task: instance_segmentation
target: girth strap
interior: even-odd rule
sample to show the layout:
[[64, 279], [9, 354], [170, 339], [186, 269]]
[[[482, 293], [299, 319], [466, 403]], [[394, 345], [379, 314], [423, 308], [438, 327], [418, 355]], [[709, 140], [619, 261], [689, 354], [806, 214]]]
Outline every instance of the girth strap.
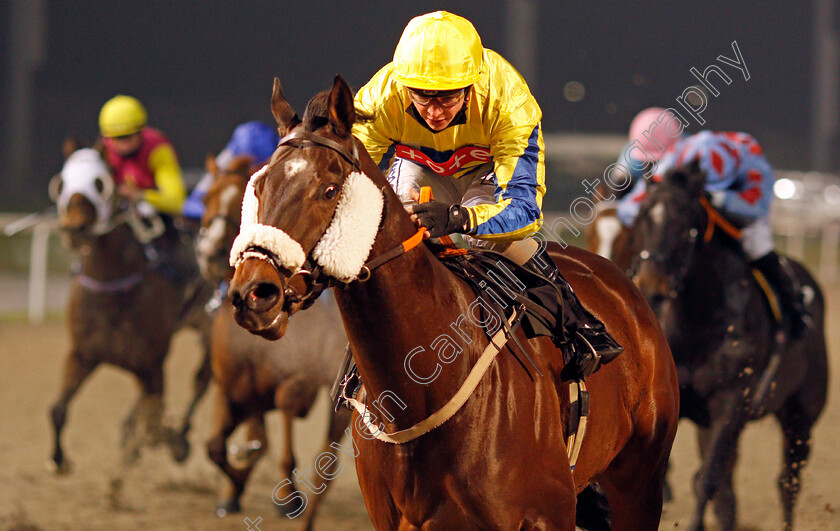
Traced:
[[[378, 440], [393, 444], [403, 444], [419, 437], [439, 427], [457, 413], [474, 391], [496, 356], [507, 342], [505, 327], [501, 327], [494, 335], [462, 385], [453, 397], [440, 409], [422, 421], [409, 428], [391, 433], [385, 433], [369, 421], [364, 419], [366, 414], [370, 418], [369, 410], [365, 404], [352, 398], [346, 399], [352, 404], [364, 421], [369, 432]], [[508, 322], [508, 326], [513, 323], [519, 312], [515, 310]]]

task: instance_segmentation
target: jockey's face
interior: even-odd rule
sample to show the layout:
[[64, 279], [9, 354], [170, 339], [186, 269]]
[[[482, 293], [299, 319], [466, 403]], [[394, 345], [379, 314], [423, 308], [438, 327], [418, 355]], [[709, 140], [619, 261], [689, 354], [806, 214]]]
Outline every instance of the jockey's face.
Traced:
[[466, 91], [461, 89], [453, 94], [448, 94], [436, 97], [425, 97], [409, 89], [409, 93], [412, 103], [419, 114], [425, 121], [430, 128], [435, 131], [440, 131], [447, 128], [463, 107], [466, 97]]
[[117, 154], [124, 157], [130, 155], [138, 150], [142, 143], [142, 137], [139, 131], [133, 134], [111, 138], [112, 147]]

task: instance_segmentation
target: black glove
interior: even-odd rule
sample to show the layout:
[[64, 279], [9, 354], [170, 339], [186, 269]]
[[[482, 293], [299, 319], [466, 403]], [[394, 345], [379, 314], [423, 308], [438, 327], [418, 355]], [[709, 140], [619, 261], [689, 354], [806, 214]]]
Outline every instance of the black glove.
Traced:
[[432, 238], [438, 238], [442, 236], [457, 232], [464, 233], [469, 231], [469, 214], [466, 208], [459, 205], [451, 205], [433, 200], [412, 206], [412, 212], [417, 215], [420, 224], [427, 228]]

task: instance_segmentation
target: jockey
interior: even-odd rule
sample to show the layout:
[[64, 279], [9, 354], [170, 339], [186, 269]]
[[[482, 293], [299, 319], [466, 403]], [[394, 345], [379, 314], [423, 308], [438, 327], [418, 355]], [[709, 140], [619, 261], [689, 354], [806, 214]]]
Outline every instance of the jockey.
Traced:
[[[482, 46], [479, 35], [469, 21], [443, 10], [413, 18], [407, 25], [396, 48], [393, 61], [382, 68], [356, 95], [355, 106], [361, 113], [373, 116], [373, 120], [356, 122], [353, 131], [382, 170], [416, 223], [428, 227], [427, 237], [436, 238], [455, 233], [463, 234], [468, 244], [501, 252], [513, 261], [553, 281], [563, 292], [563, 325], [570, 335], [579, 370], [586, 376], [597, 367], [600, 356], [614, 357], [623, 350], [595, 317], [585, 310], [546, 252], [536, 254], [539, 248], [529, 236], [538, 231], [542, 223], [541, 201], [545, 193], [544, 150], [541, 127], [541, 111], [522, 76], [499, 54]], [[418, 188], [430, 185], [435, 200], [418, 205]]]
[[[656, 164], [682, 136], [682, 125], [671, 111], [658, 107], [652, 107], [643, 110], [636, 115], [631, 123], [628, 141], [618, 158], [617, 163], [624, 167], [629, 174], [632, 183], [638, 182], [643, 176], [648, 175], [655, 171]], [[627, 195], [633, 188], [629, 185], [618, 194], [619, 199]], [[673, 123], [679, 124], [679, 128], [675, 132]]]
[[[255, 171], [264, 165], [270, 158], [276, 148], [279, 141], [279, 136], [276, 128], [262, 122], [254, 120], [241, 124], [234, 129], [231, 139], [222, 151], [217, 155], [215, 160], [216, 164], [221, 171], [228, 170], [231, 163], [236, 157], [247, 156], [252, 159], [251, 170]], [[213, 182], [214, 176], [207, 171], [200, 180], [185, 202], [182, 213], [185, 217], [198, 220], [202, 217], [205, 207], [202, 199]]]
[[175, 150], [167, 138], [159, 130], [146, 126], [147, 114], [142, 104], [132, 96], [118, 95], [105, 103], [100, 112], [99, 124], [107, 161], [113, 169], [115, 182], [120, 193], [134, 199], [143, 199], [159, 213], [169, 216], [178, 214], [185, 199], [185, 188]]
[[132, 96], [118, 95], [104, 103], [99, 115], [99, 127], [105, 150], [105, 157], [112, 169], [118, 194], [135, 201], [138, 213], [144, 217], [152, 217], [157, 213], [163, 222], [164, 234], [155, 241], [154, 251], [162, 255], [161, 261], [175, 268], [174, 275], [180, 275], [180, 268], [176, 254], [179, 238], [178, 232], [174, 225], [173, 217], [179, 214], [186, 195], [180, 166], [174, 148], [168, 139], [158, 130], [147, 126], [147, 112], [143, 105]]
[[[707, 178], [705, 189], [712, 205], [742, 229], [741, 245], [750, 265], [760, 271], [776, 290], [792, 337], [800, 338], [811, 325], [811, 319], [804, 306], [796, 278], [785, 259], [776, 253], [768, 218], [775, 180], [772, 168], [764, 156], [761, 146], [752, 136], [741, 132], [715, 132], [704, 130], [680, 140], [663, 157], [656, 167], [653, 179], [658, 181], [669, 169], [697, 159]], [[631, 193], [621, 200], [618, 209], [619, 218], [627, 227], [632, 225], [645, 195], [646, 183], [644, 179], [638, 182]]]

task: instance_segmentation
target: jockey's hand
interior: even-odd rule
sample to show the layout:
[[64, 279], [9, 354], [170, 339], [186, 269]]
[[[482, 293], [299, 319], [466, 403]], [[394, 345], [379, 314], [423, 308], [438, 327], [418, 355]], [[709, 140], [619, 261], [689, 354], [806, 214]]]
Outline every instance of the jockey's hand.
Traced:
[[709, 200], [712, 205], [716, 208], [721, 208], [725, 202], [726, 196], [726, 192], [721, 190], [714, 191], [708, 192], [709, 196]]
[[118, 185], [117, 190], [118, 195], [127, 199], [132, 202], [137, 202], [143, 198], [143, 190], [140, 189], [130, 184], [123, 183]]
[[462, 233], [468, 232], [470, 219], [466, 208], [459, 205], [453, 205], [433, 200], [428, 202], [415, 205], [411, 208], [411, 218], [417, 227], [423, 226], [428, 229], [424, 236], [428, 238], [436, 238], [457, 232]]

